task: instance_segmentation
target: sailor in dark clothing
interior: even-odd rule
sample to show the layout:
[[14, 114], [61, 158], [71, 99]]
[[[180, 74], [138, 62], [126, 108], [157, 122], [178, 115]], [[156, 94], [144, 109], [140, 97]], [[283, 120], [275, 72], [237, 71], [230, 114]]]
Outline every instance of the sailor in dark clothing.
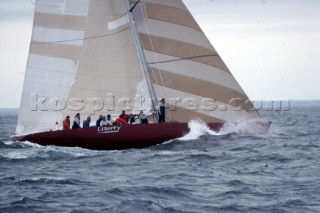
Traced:
[[158, 122], [160, 123], [165, 122], [165, 113], [166, 109], [165, 100], [166, 99], [162, 98], [159, 103], [157, 107], [158, 113]]
[[86, 120], [83, 121], [83, 128], [89, 128], [90, 127], [91, 117], [92, 116], [88, 116]]
[[100, 127], [100, 124], [103, 118], [103, 117], [100, 113], [98, 120], [96, 122], [96, 127]]
[[135, 117], [137, 117], [137, 115], [131, 114], [130, 115], [130, 121], [129, 119], [130, 122], [128, 123], [132, 124], [136, 122]]
[[72, 127], [72, 129], [77, 129], [81, 128], [80, 125], [80, 115], [78, 112], [75, 116]]

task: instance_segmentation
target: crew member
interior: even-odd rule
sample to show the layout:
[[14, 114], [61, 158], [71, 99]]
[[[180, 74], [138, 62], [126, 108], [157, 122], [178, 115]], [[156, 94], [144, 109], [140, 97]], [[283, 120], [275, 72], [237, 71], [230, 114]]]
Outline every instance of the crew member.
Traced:
[[90, 126], [91, 118], [89, 115], [86, 120], [83, 121], [83, 128], [89, 128]]
[[129, 123], [127, 121], [123, 119], [123, 115], [122, 113], [119, 117], [119, 118], [116, 119], [113, 123], [113, 125], [124, 125]]
[[144, 111], [140, 111], [140, 113], [138, 117], [139, 117], [141, 125], [142, 124], [148, 124], [149, 123], [147, 117], [143, 112]]
[[96, 127], [100, 127], [100, 122], [102, 121], [103, 117], [100, 113], [98, 120], [96, 122]]
[[77, 129], [81, 128], [80, 125], [80, 115], [78, 112], [75, 116], [72, 127], [72, 129]]
[[68, 116], [70, 115], [66, 116], [65, 120], [63, 122], [63, 130], [70, 130], [70, 116]]
[[165, 100], [166, 99], [162, 98], [159, 103], [157, 107], [158, 115], [158, 122], [160, 123], [165, 122], [165, 113], [166, 109]]
[[125, 115], [125, 110], [122, 110], [122, 114], [121, 114], [123, 119], [128, 123], [130, 118], [130, 115], [126, 114]]

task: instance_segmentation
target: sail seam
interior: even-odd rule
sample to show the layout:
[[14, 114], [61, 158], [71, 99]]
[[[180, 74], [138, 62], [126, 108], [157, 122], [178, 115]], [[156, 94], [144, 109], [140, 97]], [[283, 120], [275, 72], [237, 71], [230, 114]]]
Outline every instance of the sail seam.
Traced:
[[126, 30], [130, 28], [130, 26], [127, 26], [127, 27], [121, 30], [114, 33], [101, 35], [100, 36], [96, 36], [81, 38], [74, 39], [64, 40], [49, 42], [31, 42], [31, 44], [47, 44], [62, 43], [74, 41], [88, 40], [93, 39], [106, 37], [115, 35]]
[[194, 59], [207, 57], [218, 56], [220, 55], [208, 54], [210, 55], [203, 55], [190, 57], [186, 57], [177, 59], [166, 60], [154, 62], [147, 63], [151, 65], [154, 64], [167, 63], [174, 62], [184, 60]]

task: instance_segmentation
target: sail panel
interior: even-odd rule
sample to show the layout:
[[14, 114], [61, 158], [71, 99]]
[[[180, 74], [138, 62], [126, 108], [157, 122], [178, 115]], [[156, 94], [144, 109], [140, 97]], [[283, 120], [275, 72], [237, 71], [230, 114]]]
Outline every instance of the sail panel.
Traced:
[[88, 15], [89, 17], [93, 17], [98, 16], [102, 18], [119, 15], [125, 15], [126, 13], [126, 9], [123, 1], [115, 0], [90, 0], [90, 3]]
[[35, 13], [35, 21], [34, 26], [39, 26], [56, 29], [80, 30], [82, 31], [87, 30], [100, 31], [104, 31], [108, 29], [108, 25], [107, 23], [124, 16], [124, 14], [123, 13], [107, 16], [73, 16], [69, 15], [51, 14]]
[[136, 48], [132, 46], [130, 47], [116, 47], [112, 48], [106, 47], [86, 47], [86, 51], [82, 51], [80, 55], [80, 59], [85, 60], [91, 61], [106, 62], [123, 62], [130, 61], [130, 62], [134, 61], [138, 61], [138, 59], [136, 53]]
[[[146, 51], [152, 51], [163, 54], [177, 57], [181, 59], [185, 59], [198, 62], [205, 64], [210, 65], [216, 68], [229, 72], [228, 68], [226, 66], [221, 59], [217, 52], [211, 49], [202, 47], [188, 43], [180, 41], [163, 38], [160, 37], [150, 36], [144, 34], [140, 34], [141, 40]], [[163, 61], [152, 61], [151, 63], [160, 63]]]
[[[159, 5], [168, 6], [172, 8], [174, 8], [187, 11], [188, 13], [188, 9], [185, 6], [182, 1], [178, 0], [160, 0], [162, 1], [156, 0], [141, 0], [141, 2], [146, 3], [150, 3]], [[133, 0], [135, 1], [131, 1], [131, 2], [135, 2], [138, 0]]]
[[[30, 54], [28, 61], [28, 71], [25, 77], [24, 91], [23, 89], [24, 94], [36, 94], [43, 97], [47, 98], [52, 97], [61, 98], [65, 97], [68, 90], [73, 81], [75, 75], [74, 71], [76, 66], [72, 60], [66, 59], [43, 56], [36, 55]], [[37, 90], [34, 89], [36, 86]]]
[[159, 4], [155, 4], [147, 3], [146, 6], [147, 13], [149, 18], [152, 19], [166, 22], [173, 23], [192, 28], [196, 30], [201, 31], [201, 29], [198, 25], [194, 20], [188, 11], [169, 6]]
[[83, 45], [84, 31], [68, 30], [57, 29], [38, 27], [34, 27], [33, 30], [34, 35], [32, 41], [34, 43], [63, 43], [66, 45], [74, 45], [79, 46]]
[[[180, 91], [201, 96], [201, 95], [205, 97], [210, 98], [214, 100], [222, 102], [227, 103], [233, 106], [237, 106], [241, 105], [242, 109], [248, 110], [252, 108], [252, 104], [246, 103], [247, 99], [246, 95], [242, 93], [238, 93], [233, 90], [227, 88], [210, 82], [205, 80], [201, 80], [185, 76], [179, 75], [161, 70], [162, 71], [155, 70], [149, 69], [152, 70], [152, 77], [153, 82], [158, 85], [163, 86]], [[243, 102], [239, 104], [238, 101], [234, 101], [235, 97], [237, 97], [237, 100], [243, 100]], [[213, 98], [212, 91], [219, 91]], [[173, 80], [178, 79], [179, 77], [180, 81]], [[161, 84], [164, 82], [164, 85]], [[160, 75], [161, 72], [161, 77]]]
[[216, 67], [211, 66], [190, 60], [180, 60], [180, 58], [173, 57], [157, 53], [153, 53], [149, 51], [146, 51], [146, 55], [148, 56], [148, 59], [154, 57], [158, 61], [164, 63], [154, 63], [152, 58], [150, 61], [149, 66], [155, 70], [161, 70], [172, 73], [196, 79], [210, 82], [235, 91], [239, 93], [245, 94], [240, 85], [234, 83], [234, 79], [232, 75]]
[[[104, 61], [102, 62], [85, 60], [78, 63], [78, 75], [90, 76], [94, 76], [98, 78], [105, 78], [106, 82], [109, 78], [111, 82], [113, 78], [120, 78], [118, 79], [125, 78], [140, 78], [141, 76], [140, 64], [135, 61], [123, 63], [121, 62], [118, 63], [114, 62], [108, 62]], [[108, 70], [106, 70], [106, 67], [108, 67]], [[91, 71], [94, 70], [94, 72]]]
[[[28, 106], [21, 105], [21, 107], [19, 113], [19, 121], [16, 128], [16, 134], [35, 133], [35, 132], [46, 131], [55, 130], [56, 128], [55, 122], [60, 119], [60, 113], [54, 112], [42, 111], [38, 111], [35, 116], [34, 112], [30, 112], [30, 109], [27, 108]], [[25, 102], [30, 100], [27, 100], [21, 99], [21, 102]], [[50, 123], [50, 125], [47, 124]]]
[[67, 15], [55, 14], [51, 14], [36, 12], [34, 18], [34, 26], [51, 28], [62, 29], [83, 30], [81, 31], [85, 30], [87, 17], [85, 16], [77, 16]]
[[[74, 78], [75, 74], [74, 72], [76, 65], [73, 60], [60, 58], [50, 57], [42, 55], [37, 55], [30, 53], [29, 56], [27, 69], [24, 81], [24, 85], [17, 127], [17, 133], [20, 134], [30, 132], [36, 132], [42, 130], [49, 130], [55, 128], [55, 122], [61, 118], [61, 112], [57, 110], [58, 106], [55, 105], [55, 100], [65, 100], [66, 97]], [[55, 110], [49, 110], [49, 108], [53, 109]]]
[[57, 58], [68, 59], [75, 61], [73, 62], [75, 63], [81, 52], [81, 47], [72, 45], [53, 44], [47, 43], [48, 44], [35, 45], [37, 44], [31, 45], [30, 49], [30, 53], [32, 54], [45, 56]]
[[131, 32], [129, 26], [124, 26], [122, 27], [115, 31], [115, 30], [108, 31], [108, 34], [95, 31], [87, 31], [85, 37], [86, 38], [88, 38], [84, 40], [86, 46], [90, 46], [111, 47], [135, 47], [135, 45], [131, 34], [129, 33]]
[[[135, 88], [135, 87], [141, 80], [140, 76], [136, 78], [117, 78], [103, 77], [98, 77], [94, 75], [90, 76], [84, 76], [82, 75], [78, 78], [77, 78], [73, 85], [73, 89], [74, 88], [85, 90], [88, 90], [104, 92], [108, 92], [115, 91], [120, 92], [126, 94], [130, 93], [133, 91], [130, 89]], [[101, 81], [104, 81], [109, 83], [101, 84]], [[98, 98], [100, 97], [94, 96], [90, 97], [93, 98]], [[90, 81], [90, 84], [86, 83]]]
[[[200, 28], [196, 23], [189, 11], [181, 6], [184, 3], [180, 0], [172, 1], [176, 4], [180, 4], [180, 9], [174, 6], [163, 4], [164, 1], [154, 1], [146, 0], [140, 3], [138, 9], [135, 9], [134, 14], [147, 59], [147, 63], [150, 69], [149, 71], [156, 89], [157, 96], [169, 99], [178, 97], [187, 99], [194, 98], [211, 99], [217, 101], [220, 105], [227, 106], [231, 110], [214, 112], [196, 111], [206, 117], [205, 121], [213, 121], [217, 119], [225, 121], [233, 121], [245, 118], [255, 118], [260, 116], [256, 112], [251, 111], [253, 106], [246, 95], [229, 70]], [[183, 106], [178, 107], [180, 115], [184, 110], [184, 117], [188, 118], [188, 110], [181, 109]], [[173, 120], [185, 120], [176, 113], [172, 112]], [[234, 110], [237, 106], [241, 106], [242, 110]], [[161, 14], [154, 11], [166, 11]]]
[[35, 5], [35, 12], [47, 13], [48, 14], [58, 14], [77, 15], [87, 15], [88, 11], [89, 5], [90, 0], [36, 0]]
[[212, 46], [208, 45], [208, 41], [205, 35], [197, 30], [184, 26], [172, 23], [161, 21], [151, 19], [147, 19], [145, 22], [141, 23], [138, 25], [140, 33], [145, 34], [152, 36], [158, 36], [164, 38], [180, 41], [188, 43], [202, 47], [207, 48], [214, 50]]

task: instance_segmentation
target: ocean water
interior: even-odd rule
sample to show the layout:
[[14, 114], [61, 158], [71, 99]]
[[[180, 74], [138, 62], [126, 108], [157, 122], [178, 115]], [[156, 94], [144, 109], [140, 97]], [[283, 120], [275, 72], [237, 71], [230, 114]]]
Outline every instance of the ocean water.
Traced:
[[320, 212], [320, 107], [301, 107], [283, 111], [261, 111], [264, 117], [273, 122], [269, 133], [265, 135], [242, 134], [238, 129], [229, 129], [228, 133], [217, 135], [210, 133], [205, 127], [193, 124], [192, 133], [181, 139], [174, 140], [168, 143], [143, 149], [134, 149], [122, 151], [95, 151], [78, 148], [69, 148], [50, 146], [44, 147], [28, 143], [11, 143], [9, 136], [14, 132], [17, 115], [0, 115], [0, 212], [193, 212], [300, 212]]

